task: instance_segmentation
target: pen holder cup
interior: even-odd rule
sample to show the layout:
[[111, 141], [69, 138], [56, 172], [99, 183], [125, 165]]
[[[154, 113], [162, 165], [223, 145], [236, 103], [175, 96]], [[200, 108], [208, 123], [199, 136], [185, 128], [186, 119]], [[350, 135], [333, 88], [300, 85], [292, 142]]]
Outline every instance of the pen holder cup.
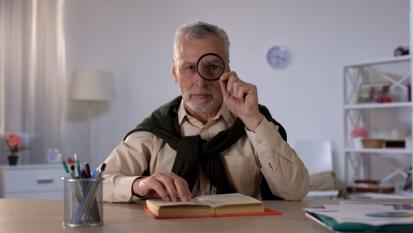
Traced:
[[102, 178], [75, 178], [63, 177], [64, 185], [64, 227], [84, 227], [99, 226], [103, 224], [103, 213], [102, 190]]

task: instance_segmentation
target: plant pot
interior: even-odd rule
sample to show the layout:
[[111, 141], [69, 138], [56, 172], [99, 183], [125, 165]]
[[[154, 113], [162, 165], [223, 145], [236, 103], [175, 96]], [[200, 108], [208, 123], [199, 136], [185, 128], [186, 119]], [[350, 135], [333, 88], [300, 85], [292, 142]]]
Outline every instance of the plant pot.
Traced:
[[7, 156], [9, 165], [14, 166], [16, 166], [18, 161], [18, 158], [20, 158], [16, 155], [9, 155]]

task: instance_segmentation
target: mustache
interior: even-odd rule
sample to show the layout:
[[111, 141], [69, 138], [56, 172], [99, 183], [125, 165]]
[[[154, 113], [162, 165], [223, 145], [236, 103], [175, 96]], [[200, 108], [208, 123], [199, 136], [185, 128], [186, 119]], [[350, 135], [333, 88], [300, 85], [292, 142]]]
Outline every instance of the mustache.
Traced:
[[213, 95], [214, 93], [209, 91], [203, 90], [199, 90], [201, 91], [192, 91], [187, 94], [191, 95]]

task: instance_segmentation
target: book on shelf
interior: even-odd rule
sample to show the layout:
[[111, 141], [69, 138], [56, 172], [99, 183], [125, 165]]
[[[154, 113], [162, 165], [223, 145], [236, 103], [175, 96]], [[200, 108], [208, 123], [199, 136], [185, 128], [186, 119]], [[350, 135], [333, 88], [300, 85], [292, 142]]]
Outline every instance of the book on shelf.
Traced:
[[325, 205], [321, 207], [311, 208], [305, 208], [305, 215], [310, 219], [320, 224], [333, 232], [391, 232], [395, 233], [402, 232], [413, 232], [413, 204], [397, 202], [393, 203], [373, 203], [356, 201], [350, 202], [343, 201], [338, 204], [332, 205]]
[[233, 193], [229, 194], [205, 195], [196, 197], [189, 201], [177, 201], [173, 202], [156, 199], [147, 199], [145, 205], [145, 210], [152, 216], [157, 219], [170, 218], [187, 218], [210, 217], [222, 217], [245, 216], [256, 216], [275, 215], [279, 215], [282, 213], [265, 207], [262, 201], [239, 193]]

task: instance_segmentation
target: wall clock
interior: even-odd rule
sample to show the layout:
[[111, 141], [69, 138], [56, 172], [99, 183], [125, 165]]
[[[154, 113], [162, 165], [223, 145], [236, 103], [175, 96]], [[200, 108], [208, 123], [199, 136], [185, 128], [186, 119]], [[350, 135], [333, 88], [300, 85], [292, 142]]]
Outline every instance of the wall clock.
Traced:
[[267, 55], [267, 61], [270, 66], [278, 70], [286, 68], [289, 65], [291, 56], [288, 48], [284, 46], [273, 46], [268, 50]]

